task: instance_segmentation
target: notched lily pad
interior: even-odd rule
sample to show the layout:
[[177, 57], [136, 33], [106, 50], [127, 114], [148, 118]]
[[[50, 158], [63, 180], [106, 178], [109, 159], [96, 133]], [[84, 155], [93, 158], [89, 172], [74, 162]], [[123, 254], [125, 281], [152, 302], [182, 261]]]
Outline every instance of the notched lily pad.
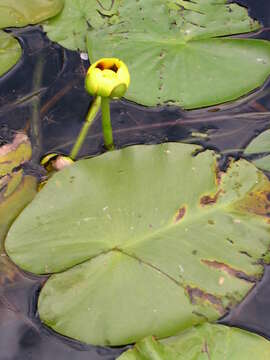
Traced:
[[217, 156], [213, 151], [198, 152], [201, 148], [195, 145], [169, 143], [160, 145], [134, 146], [104, 154], [98, 157], [80, 161], [54, 175], [13, 224], [6, 239], [6, 250], [13, 261], [25, 270], [38, 274], [54, 273], [46, 283], [39, 298], [38, 311], [43, 322], [62, 334], [89, 343], [103, 345], [119, 345], [134, 342], [150, 334], [162, 338], [170, 336], [194, 324], [215, 320], [241, 301], [263, 274], [262, 259], [267, 259], [270, 241], [269, 234], [270, 182], [255, 166], [245, 160], [233, 161], [225, 174], [218, 171]]
[[64, 0], [1, 0], [0, 5], [0, 28], [13, 27], [21, 27], [32, 24], [35, 24], [54, 16], [61, 11], [64, 5]]
[[257, 359], [262, 360], [266, 360], [270, 358], [270, 343], [264, 338], [240, 329], [217, 325], [204, 324], [193, 328], [181, 333], [177, 336], [160, 341], [158, 341], [153, 337], [148, 337], [138, 342], [133, 349], [129, 350], [119, 357], [118, 360], [153, 360], [157, 359], [162, 360], [240, 360], [238, 359], [252, 360]]
[[14, 66], [19, 60], [21, 56], [22, 52], [20, 45], [17, 39], [14, 38], [10, 35], [0, 30], [0, 76], [4, 74]]
[[[66, 0], [64, 11], [44, 24], [44, 29], [50, 39], [72, 50], [88, 51], [91, 62], [103, 57], [117, 57], [125, 61], [129, 68], [132, 81], [125, 97], [137, 103], [148, 106], [167, 104], [179, 105], [187, 109], [191, 109], [213, 105], [236, 99], [261, 86], [270, 74], [270, 46], [268, 41], [224, 38], [231, 35], [252, 32], [260, 28], [260, 23], [250, 18], [246, 9], [235, 3], [229, 3], [225, 0], [198, 0], [194, 1], [178, 0], [140, 0], [136, 1], [104, 0]], [[247, 77], [246, 73], [252, 73], [252, 77]]]
[[[117, 20], [115, 24], [108, 23], [104, 26], [88, 30], [88, 50], [90, 61], [93, 62], [102, 57], [119, 57], [128, 65], [132, 79], [131, 84], [125, 97], [137, 103], [148, 106], [154, 106], [162, 104], [174, 104], [189, 109], [208, 106], [234, 100], [261, 86], [270, 74], [270, 45], [268, 41], [249, 39], [233, 39], [224, 37], [236, 34], [252, 32], [260, 27], [259, 23], [249, 17], [246, 9], [236, 4], [228, 4], [227, 0], [216, 1], [210, 0], [197, 0], [193, 1], [177, 0], [173, 1], [157, 0], [122, 1], [118, 7]], [[252, 73], [252, 77], [246, 77], [247, 73]]]
[[117, 13], [117, 8], [120, 0], [87, 0], [89, 1], [81, 0], [65, 0], [65, 5], [63, 11], [55, 17], [44, 23], [44, 29], [51, 40], [57, 42], [68, 49], [86, 51], [86, 37], [87, 29], [102, 26], [107, 22], [112, 22]]

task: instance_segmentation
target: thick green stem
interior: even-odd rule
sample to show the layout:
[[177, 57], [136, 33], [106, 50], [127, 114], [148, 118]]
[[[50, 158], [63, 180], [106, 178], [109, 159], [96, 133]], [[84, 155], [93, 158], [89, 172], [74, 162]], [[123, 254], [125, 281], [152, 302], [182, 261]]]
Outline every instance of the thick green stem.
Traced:
[[88, 112], [85, 122], [73, 147], [70, 154], [71, 159], [75, 160], [80, 150], [87, 135], [89, 129], [99, 110], [101, 102], [101, 97], [97, 96], [94, 100]]
[[111, 122], [110, 115], [110, 98], [102, 98], [101, 102], [102, 118], [102, 125], [104, 140], [104, 144], [107, 150], [113, 150], [114, 148], [113, 138]]

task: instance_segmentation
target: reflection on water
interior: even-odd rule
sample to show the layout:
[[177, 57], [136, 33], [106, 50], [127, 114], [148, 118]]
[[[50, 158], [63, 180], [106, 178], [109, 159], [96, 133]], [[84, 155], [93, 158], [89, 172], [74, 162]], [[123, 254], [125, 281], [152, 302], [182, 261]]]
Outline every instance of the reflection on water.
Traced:
[[[39, 141], [35, 143], [36, 148], [34, 160], [26, 170], [38, 176], [42, 173], [37, 161], [40, 155], [53, 151], [68, 154], [79, 131], [89, 105], [89, 97], [84, 90], [84, 78], [86, 69], [89, 65], [87, 61], [81, 59], [78, 54], [64, 49], [48, 40], [36, 26], [13, 31], [19, 38], [24, 48], [24, 57], [18, 65], [0, 80], [0, 144], [10, 141], [15, 130], [24, 129], [30, 134], [39, 132]], [[141, 143], [157, 143], [165, 141], [185, 141], [201, 144], [205, 147], [217, 150], [223, 154], [223, 158], [230, 156], [241, 156], [242, 151], [254, 136], [270, 127], [270, 86], [268, 82], [260, 91], [234, 103], [208, 109], [186, 112], [174, 107], [146, 108], [121, 100], [112, 104], [112, 118], [115, 140], [117, 147]], [[36, 313], [36, 304], [40, 287], [46, 278], [37, 277], [14, 270], [14, 276], [6, 278], [0, 270], [0, 360], [48, 360], [52, 359], [63, 360], [114, 360], [124, 349], [110, 349], [84, 345], [55, 334], [41, 324]], [[264, 278], [249, 295], [246, 300], [228, 315], [222, 322], [247, 328], [261, 333], [270, 338], [269, 304], [270, 294], [270, 267], [266, 267]], [[87, 142], [81, 150], [81, 156], [94, 155], [103, 152], [103, 147], [100, 121], [97, 120], [90, 131]], [[267, 0], [239, 0], [239, 4], [250, 5], [251, 15], [263, 21], [266, 27], [270, 25], [270, 8]], [[270, 40], [270, 32], [264, 31], [255, 36]], [[35, 81], [35, 70], [42, 65], [42, 75]], [[3, 260], [0, 258], [0, 268], [4, 270]], [[9, 275], [13, 267], [10, 263]]]

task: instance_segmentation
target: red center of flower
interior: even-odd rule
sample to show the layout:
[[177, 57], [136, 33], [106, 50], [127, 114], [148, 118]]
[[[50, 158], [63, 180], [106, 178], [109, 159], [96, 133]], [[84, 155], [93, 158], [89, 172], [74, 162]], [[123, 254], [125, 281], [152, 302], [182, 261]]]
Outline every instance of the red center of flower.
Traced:
[[96, 65], [96, 67], [100, 69], [101, 70], [102, 70], [106, 69], [111, 70], [116, 73], [117, 73], [118, 69], [119, 68], [115, 65], [117, 64], [114, 64], [109, 67], [105, 64], [107, 63], [101, 61], [101, 62]]

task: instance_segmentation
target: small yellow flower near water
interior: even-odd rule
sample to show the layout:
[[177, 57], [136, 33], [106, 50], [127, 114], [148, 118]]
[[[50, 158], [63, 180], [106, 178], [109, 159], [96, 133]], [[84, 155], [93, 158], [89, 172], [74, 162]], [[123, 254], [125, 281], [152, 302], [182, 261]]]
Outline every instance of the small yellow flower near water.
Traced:
[[85, 84], [86, 89], [91, 95], [104, 97], [117, 98], [121, 98], [125, 93], [129, 85], [130, 81], [130, 77], [128, 69], [126, 65], [120, 60], [116, 58], [102, 58], [91, 65], [87, 72]]
[[59, 171], [63, 169], [65, 167], [72, 165], [74, 162], [70, 157], [62, 155], [55, 153], [51, 153], [49, 154], [48, 154], [41, 159], [41, 164], [48, 172]]

